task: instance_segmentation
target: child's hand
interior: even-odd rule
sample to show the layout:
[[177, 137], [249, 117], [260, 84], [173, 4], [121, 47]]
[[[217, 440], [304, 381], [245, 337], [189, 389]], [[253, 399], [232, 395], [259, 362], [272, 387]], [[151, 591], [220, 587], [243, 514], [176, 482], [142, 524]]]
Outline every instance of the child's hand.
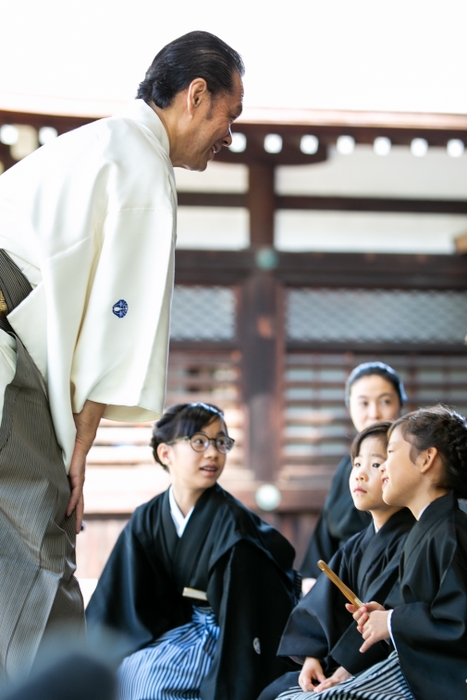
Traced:
[[318, 659], [311, 657], [307, 657], [303, 665], [298, 681], [301, 688], [305, 692], [314, 690], [313, 680], [321, 682], [326, 680], [321, 664]]
[[359, 651], [362, 653], [366, 652], [372, 645], [379, 641], [390, 639], [388, 628], [388, 617], [390, 613], [389, 611], [378, 609], [368, 613], [368, 620], [364, 623], [362, 635], [365, 643], [360, 647]]
[[342, 667], [339, 667], [331, 676], [321, 683], [314, 688], [315, 692], [318, 693], [351, 678], [353, 676]]
[[375, 601], [371, 601], [371, 602], [363, 604], [358, 610], [354, 605], [350, 604], [346, 604], [346, 609], [352, 614], [354, 619], [357, 623], [357, 628], [360, 633], [363, 633], [363, 628], [365, 624], [369, 619], [369, 613], [373, 611], [385, 611], [384, 607]]

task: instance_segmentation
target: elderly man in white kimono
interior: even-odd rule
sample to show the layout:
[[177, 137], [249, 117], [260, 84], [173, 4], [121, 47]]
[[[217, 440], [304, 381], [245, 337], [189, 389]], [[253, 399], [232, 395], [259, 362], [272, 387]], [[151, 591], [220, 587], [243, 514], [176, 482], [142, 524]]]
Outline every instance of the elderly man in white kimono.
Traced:
[[0, 675], [11, 677], [28, 669], [47, 634], [57, 621], [82, 625], [84, 607], [74, 573], [74, 538], [82, 523], [85, 462], [101, 417], [126, 421], [156, 420], [163, 411], [176, 226], [176, 195], [173, 166], [202, 171], [220, 148], [231, 144], [231, 124], [241, 112], [243, 63], [238, 54], [216, 37], [205, 32], [192, 32], [168, 44], [155, 58], [138, 90], [138, 99], [117, 115], [65, 134], [31, 155], [0, 176], [0, 433]]

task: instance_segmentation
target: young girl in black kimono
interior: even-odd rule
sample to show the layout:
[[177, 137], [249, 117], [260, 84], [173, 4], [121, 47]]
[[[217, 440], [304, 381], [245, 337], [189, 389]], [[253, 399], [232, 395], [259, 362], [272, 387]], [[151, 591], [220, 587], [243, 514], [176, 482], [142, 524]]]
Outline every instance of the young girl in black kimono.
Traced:
[[[363, 600], [377, 600], [384, 603], [389, 595], [396, 595], [398, 588], [398, 568], [406, 538], [415, 521], [409, 509], [390, 506], [383, 501], [380, 466], [386, 459], [387, 435], [391, 422], [381, 422], [366, 428], [355, 438], [351, 449], [352, 467], [348, 488], [357, 509], [371, 513], [372, 522], [365, 530], [351, 538], [330, 560], [329, 567]], [[366, 655], [360, 654], [361, 637], [349, 612], [345, 610], [345, 597], [325, 574], [321, 574], [312, 590], [303, 598], [291, 614], [283, 635], [278, 654], [290, 657], [303, 664], [301, 673], [289, 673], [276, 681], [260, 695], [259, 700], [272, 700], [284, 689], [321, 691], [349, 678], [354, 674], [389, 656], [390, 648], [387, 644], [377, 644]]]
[[[390, 611], [374, 601], [357, 610], [350, 605], [345, 606], [353, 613], [363, 637], [361, 652], [365, 653], [377, 643], [393, 641], [395, 649], [387, 660], [375, 665], [351, 679], [322, 693], [323, 698], [337, 700], [442, 700], [446, 699], [459, 700], [467, 698], [467, 516], [459, 509], [457, 498], [467, 498], [467, 425], [465, 419], [448, 408], [438, 406], [409, 414], [395, 422], [390, 430], [387, 462], [382, 466], [383, 496], [388, 504], [408, 507], [418, 521], [408, 536], [401, 561], [400, 580], [402, 603]], [[309, 700], [316, 695], [312, 693], [282, 694], [288, 700]]]
[[121, 700], [255, 700], [261, 689], [286, 670], [284, 664], [276, 655], [281, 633], [295, 601], [296, 582], [292, 565], [295, 550], [278, 532], [258, 518], [217, 484], [233, 441], [229, 436], [222, 412], [213, 405], [198, 403], [174, 406], [156, 423], [152, 443], [155, 458], [171, 474], [172, 486], [167, 491], [137, 509], [116, 544], [87, 609], [88, 626], [105, 625], [126, 634], [129, 640], [127, 654], [119, 670]]

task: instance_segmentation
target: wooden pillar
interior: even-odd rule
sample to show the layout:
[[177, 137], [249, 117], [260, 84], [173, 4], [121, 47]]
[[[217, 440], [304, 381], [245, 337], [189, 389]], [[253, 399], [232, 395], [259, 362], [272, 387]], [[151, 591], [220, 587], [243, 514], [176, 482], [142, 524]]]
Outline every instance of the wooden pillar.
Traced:
[[0, 173], [15, 165], [17, 161], [11, 156], [10, 146], [0, 143], [0, 161], [2, 164], [4, 170], [0, 169]]
[[247, 198], [250, 217], [250, 246], [256, 248], [274, 245], [274, 220], [275, 204], [274, 181], [274, 169], [271, 165], [253, 164], [249, 166], [249, 189]]
[[[263, 481], [273, 481], [279, 471], [282, 429], [282, 384], [284, 349], [284, 325], [282, 307], [283, 291], [272, 270], [264, 270], [259, 264], [250, 277], [241, 284], [239, 316], [239, 339], [242, 356], [242, 370], [243, 400], [247, 411], [246, 450], [248, 467], [253, 471], [256, 479]], [[250, 177], [248, 198], [250, 217], [250, 244], [255, 252], [264, 247], [273, 248], [275, 199], [274, 192], [274, 168], [256, 163], [250, 166], [249, 173]]]
[[281, 286], [271, 273], [258, 270], [242, 284], [239, 320], [239, 338], [242, 355], [242, 392], [247, 414], [246, 449], [248, 467], [253, 471], [256, 479], [263, 481], [273, 481], [276, 477], [279, 469], [282, 431], [282, 393], [281, 388], [283, 371], [284, 341]]

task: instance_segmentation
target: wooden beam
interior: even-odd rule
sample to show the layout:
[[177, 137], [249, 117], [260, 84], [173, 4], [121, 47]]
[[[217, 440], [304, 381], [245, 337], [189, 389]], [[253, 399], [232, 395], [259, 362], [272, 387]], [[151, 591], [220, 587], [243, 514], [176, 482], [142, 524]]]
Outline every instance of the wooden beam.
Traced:
[[49, 115], [40, 113], [35, 113], [14, 111], [0, 110], [0, 125], [7, 124], [25, 124], [30, 125], [38, 130], [44, 126], [54, 127], [59, 134], [65, 133], [71, 130], [95, 121], [98, 117], [60, 115], [54, 114]]
[[334, 211], [380, 212], [391, 213], [427, 213], [467, 215], [467, 199], [458, 200], [436, 199], [393, 198], [389, 197], [348, 197], [326, 196], [276, 196], [276, 204], [278, 209]]
[[[298, 342], [296, 341], [287, 341], [287, 352], [328, 353], [350, 353], [370, 355], [381, 355], [382, 352], [393, 355], [405, 355], [412, 354], [418, 356], [422, 355], [427, 356], [432, 355], [467, 356], [467, 346], [460, 344], [439, 343], [435, 344], [426, 343], [394, 342], [385, 341], [380, 343], [358, 343], [354, 341], [346, 341], [345, 343], [331, 342], [319, 343], [311, 341]], [[302, 405], [306, 406], [310, 403], [307, 399]], [[325, 403], [323, 401], [320, 405], [324, 407]], [[336, 404], [330, 403], [331, 406]]]
[[341, 253], [294, 253], [284, 252], [279, 254], [279, 265], [275, 273], [284, 284], [292, 286], [320, 286], [360, 288], [439, 289], [467, 289], [467, 258], [453, 255], [417, 255]]
[[[425, 138], [430, 146], [445, 147], [449, 139], [457, 138], [467, 143], [467, 115], [394, 113], [388, 112], [358, 112], [331, 110], [246, 109], [233, 129], [248, 137], [245, 152], [236, 153], [224, 148], [216, 157], [217, 161], [235, 163], [260, 163], [272, 165], [292, 165], [317, 163], [326, 160], [328, 147], [335, 145], [337, 138], [343, 134], [351, 135], [358, 144], [372, 144], [377, 136], [387, 136], [394, 145], [409, 145], [413, 138], [420, 137]], [[42, 126], [54, 126], [59, 134], [95, 120], [98, 115], [62, 115], [0, 110], [0, 125], [8, 123], [29, 124], [38, 129]], [[282, 138], [284, 144], [279, 154], [269, 154], [264, 149], [264, 137], [269, 133], [278, 133]], [[303, 154], [300, 149], [301, 136], [312, 134], [319, 138], [319, 148], [315, 154]], [[115, 110], [115, 106], [109, 106], [109, 114]]]
[[248, 249], [238, 251], [206, 250], [195, 249], [191, 250], [185, 249], [176, 250], [175, 263], [175, 284], [212, 285], [224, 285], [229, 286], [237, 284], [246, 278], [252, 271], [255, 265], [253, 252]]
[[[383, 131], [388, 129], [402, 133], [413, 132], [467, 134], [467, 114], [372, 111], [252, 107], [245, 106], [242, 115], [235, 123], [235, 129], [260, 128], [269, 131], [286, 127], [292, 132], [309, 133], [321, 129], [346, 129], [347, 134], [350, 129]], [[101, 108], [98, 113], [85, 113], [80, 107], [80, 102], [76, 103], [76, 113], [64, 115], [49, 113], [35, 109], [30, 98], [31, 108], [27, 111], [21, 111], [16, 108], [0, 109], [0, 123], [26, 123], [33, 124], [33, 120], [47, 121], [50, 126], [52, 121], [64, 120], [69, 123], [88, 123], [102, 117], [109, 116], [116, 111], [116, 104], [109, 102], [107, 110]], [[29, 120], [25, 122], [19, 121], [23, 118]]]
[[254, 126], [261, 126], [269, 129], [273, 126], [289, 126], [295, 128], [321, 128], [374, 129], [379, 130], [388, 128], [400, 131], [421, 130], [436, 132], [467, 132], [467, 114], [432, 113], [373, 111], [279, 108], [245, 107], [241, 116], [235, 125], [243, 128], [244, 124]]
[[[278, 252], [278, 265], [273, 274], [284, 284], [290, 286], [312, 286], [362, 288], [451, 289], [467, 290], [467, 256], [443, 255], [377, 254], [300, 252]], [[244, 280], [257, 269], [254, 250], [228, 251], [182, 250], [176, 252], [176, 284], [221, 285], [235, 285]]]
[[[430, 213], [456, 215], [467, 215], [467, 199], [454, 200], [444, 199], [427, 199], [380, 197], [353, 197], [303, 195], [299, 196], [287, 195], [274, 195], [274, 208], [280, 210], [352, 211], [357, 212], [402, 213]], [[178, 197], [179, 205], [184, 206], [222, 207], [248, 207], [248, 194], [233, 193], [179, 192]]]
[[178, 192], [178, 202], [179, 206], [203, 207], [242, 207], [246, 208], [248, 205], [247, 194], [227, 193], [192, 192]]

